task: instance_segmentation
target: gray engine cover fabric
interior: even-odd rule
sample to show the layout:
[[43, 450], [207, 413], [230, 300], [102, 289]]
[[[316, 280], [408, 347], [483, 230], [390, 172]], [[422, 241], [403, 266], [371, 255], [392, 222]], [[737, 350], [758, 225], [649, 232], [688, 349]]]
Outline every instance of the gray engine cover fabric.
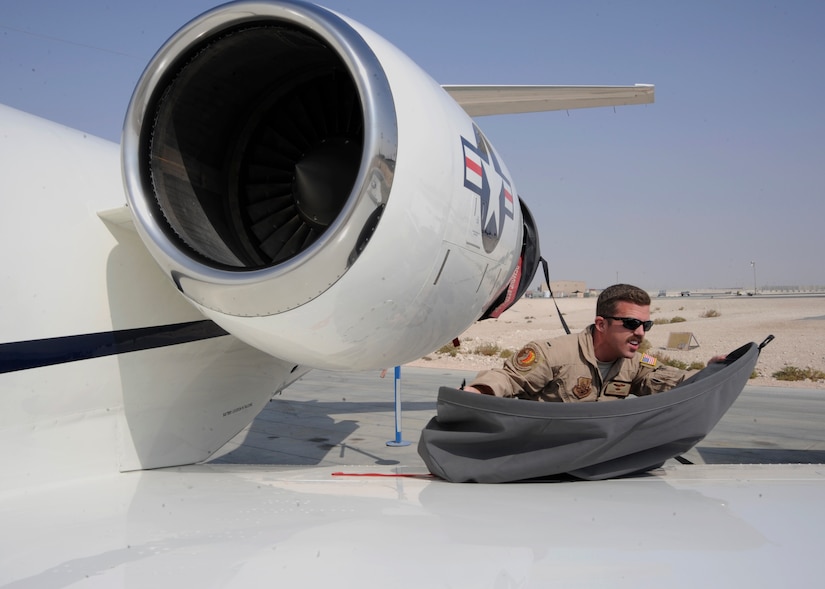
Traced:
[[709, 433], [740, 394], [756, 366], [760, 348], [751, 342], [729, 354], [725, 363], [711, 364], [668, 392], [618, 401], [593, 403], [547, 403], [482, 395], [446, 387], [440, 387], [436, 415], [422, 431], [418, 451], [431, 473], [452, 482], [501, 483], [564, 475], [590, 480], [598, 480], [642, 472], [661, 466], [665, 461], [686, 452]]

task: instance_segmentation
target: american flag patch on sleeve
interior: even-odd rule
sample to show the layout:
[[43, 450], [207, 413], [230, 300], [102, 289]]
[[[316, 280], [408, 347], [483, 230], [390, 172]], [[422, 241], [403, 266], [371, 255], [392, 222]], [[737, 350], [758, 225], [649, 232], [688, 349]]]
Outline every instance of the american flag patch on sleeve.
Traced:
[[651, 367], [655, 367], [657, 363], [657, 359], [653, 356], [647, 353], [644, 353], [641, 358], [640, 363]]

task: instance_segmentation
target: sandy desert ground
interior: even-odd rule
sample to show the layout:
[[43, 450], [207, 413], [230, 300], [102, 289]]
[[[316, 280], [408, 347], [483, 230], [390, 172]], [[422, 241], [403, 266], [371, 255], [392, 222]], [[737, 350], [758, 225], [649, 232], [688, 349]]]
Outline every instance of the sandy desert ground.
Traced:
[[[753, 296], [720, 295], [683, 297], [678, 295], [652, 298], [651, 319], [669, 321], [675, 317], [685, 318], [685, 322], [656, 324], [646, 336], [651, 344], [650, 352], [659, 357], [666, 356], [689, 363], [694, 361], [705, 362], [712, 356], [729, 352], [751, 341], [759, 343], [772, 334], [776, 338], [761, 351], [756, 370], [759, 376], [751, 379], [750, 384], [825, 389], [825, 380], [784, 381], [775, 379], [771, 375], [787, 366], [825, 371], [825, 295], [782, 295], [760, 294]], [[475, 371], [502, 365], [502, 357], [474, 353], [477, 349], [494, 344], [503, 350], [515, 351], [528, 341], [564, 335], [564, 331], [552, 300], [548, 298], [522, 298], [499, 318], [477, 322], [460, 336], [461, 346], [454, 356], [436, 352], [409, 364], [415, 366]], [[596, 297], [586, 298], [560, 298], [555, 301], [573, 333], [580, 331], [592, 322], [595, 312]], [[695, 339], [691, 348], [686, 350], [666, 349], [671, 332], [692, 333]]]

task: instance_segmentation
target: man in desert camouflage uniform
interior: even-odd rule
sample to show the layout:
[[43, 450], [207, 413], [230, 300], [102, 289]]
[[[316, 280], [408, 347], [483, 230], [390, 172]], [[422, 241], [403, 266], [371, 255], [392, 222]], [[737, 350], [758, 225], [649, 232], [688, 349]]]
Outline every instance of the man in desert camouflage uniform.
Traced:
[[[503, 368], [480, 372], [465, 390], [483, 394], [543, 401], [583, 402], [623, 399], [631, 395], [641, 396], [667, 391], [683, 381], [687, 372], [660, 364], [654, 356], [638, 352], [645, 334], [654, 325], [650, 318], [650, 296], [643, 290], [632, 285], [618, 284], [605, 289], [597, 299], [595, 322], [578, 334], [563, 336], [547, 341], [534, 341], [527, 344], [515, 356], [505, 361]], [[721, 362], [725, 356], [714, 356], [709, 362]]]

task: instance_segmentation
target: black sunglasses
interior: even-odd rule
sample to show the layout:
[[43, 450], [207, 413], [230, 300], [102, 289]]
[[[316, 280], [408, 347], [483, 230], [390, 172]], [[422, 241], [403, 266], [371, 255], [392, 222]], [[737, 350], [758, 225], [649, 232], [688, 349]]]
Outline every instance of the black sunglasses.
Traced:
[[647, 332], [651, 329], [654, 324], [652, 320], [643, 321], [635, 318], [626, 317], [604, 316], [602, 317], [606, 319], [612, 319], [621, 321], [624, 328], [634, 331], [640, 326], [643, 326], [644, 331]]

